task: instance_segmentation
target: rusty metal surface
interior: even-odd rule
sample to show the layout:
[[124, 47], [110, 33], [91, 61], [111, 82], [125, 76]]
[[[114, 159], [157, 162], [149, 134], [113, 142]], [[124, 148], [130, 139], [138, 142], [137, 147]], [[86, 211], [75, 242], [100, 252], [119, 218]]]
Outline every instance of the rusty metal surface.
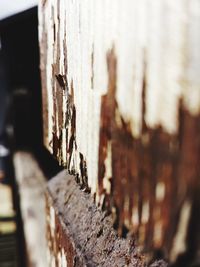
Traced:
[[199, 55], [195, 52], [199, 44], [197, 29], [200, 24], [199, 14], [195, 13], [195, 1], [176, 2], [168, 1], [147, 3], [146, 1], [128, 1], [123, 4], [119, 1], [102, 1], [102, 4], [80, 1], [75, 2], [60, 0], [56, 4], [50, 0], [42, 2], [39, 11], [40, 31], [41, 71], [43, 91], [44, 139], [46, 146], [62, 165], [66, 167], [80, 185], [81, 189], [94, 195], [97, 204], [114, 215], [113, 225], [121, 236], [131, 235], [140, 247], [151, 256], [155, 254], [187, 267], [196, 261], [198, 265], [200, 242], [200, 202], [198, 197], [200, 193], [199, 164], [200, 154], [199, 125], [200, 117], [199, 76], [197, 72]]

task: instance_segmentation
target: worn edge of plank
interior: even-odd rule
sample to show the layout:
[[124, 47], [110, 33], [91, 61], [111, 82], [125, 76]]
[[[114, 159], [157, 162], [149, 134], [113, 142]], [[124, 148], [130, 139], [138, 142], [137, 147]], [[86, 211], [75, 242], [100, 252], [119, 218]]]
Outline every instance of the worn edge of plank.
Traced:
[[[55, 211], [55, 232], [61, 227], [64, 234], [64, 239], [71, 243], [73, 250], [73, 255], [69, 256], [69, 252], [65, 251], [66, 258], [68, 266], [104, 266], [108, 267], [119, 266], [146, 266], [145, 256], [142, 254], [132, 238], [126, 238], [126, 239], [118, 237], [116, 232], [112, 226], [112, 217], [98, 207], [96, 205], [91, 195], [80, 190], [73, 176], [68, 174], [65, 169], [52, 179], [49, 181], [47, 191], [47, 206], [52, 205]], [[164, 261], [158, 261], [153, 263], [153, 266], [168, 266]], [[58, 250], [67, 247], [63, 244], [57, 244]], [[58, 240], [54, 240], [54, 242], [58, 242]], [[69, 259], [69, 257], [73, 257], [73, 259]], [[63, 238], [61, 239], [63, 243]]]

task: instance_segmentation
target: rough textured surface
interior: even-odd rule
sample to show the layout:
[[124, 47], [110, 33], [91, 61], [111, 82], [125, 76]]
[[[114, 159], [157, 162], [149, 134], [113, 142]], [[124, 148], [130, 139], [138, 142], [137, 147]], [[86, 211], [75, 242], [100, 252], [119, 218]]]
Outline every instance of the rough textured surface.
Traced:
[[[165, 257], [169, 258], [174, 262], [178, 255], [185, 252], [188, 258], [188, 262], [184, 259], [186, 266], [197, 256], [199, 244], [199, 237], [195, 234], [199, 232], [198, 225], [200, 221], [198, 214], [199, 210], [199, 201], [197, 195], [200, 191], [199, 173], [200, 147], [200, 140], [199, 136], [200, 130], [200, 115], [192, 116], [185, 108], [181, 100], [179, 103], [179, 128], [176, 134], [169, 134], [163, 129], [161, 125], [153, 129], [149, 128], [146, 124], [144, 119], [146, 115], [146, 104], [145, 100], [146, 90], [146, 81], [144, 80], [143, 88], [142, 121], [142, 128], [141, 137], [135, 138], [131, 133], [130, 122], [126, 122], [124, 118], [119, 111], [119, 107], [116, 97], [117, 71], [117, 60], [113, 48], [107, 55], [107, 63], [109, 76], [108, 85], [108, 93], [102, 97], [100, 132], [99, 161], [99, 171], [98, 175], [99, 183], [99, 193], [103, 207], [110, 211], [115, 207], [115, 226], [120, 235], [126, 235], [129, 229], [137, 237], [137, 241], [147, 251], [153, 247], [155, 251], [160, 250], [164, 253]], [[193, 255], [189, 255], [191, 250]]]
[[43, 92], [44, 138], [46, 146], [51, 152], [68, 171], [75, 176], [82, 189], [93, 194], [96, 201], [105, 210], [112, 213], [114, 218], [112, 222], [120, 236], [133, 235], [137, 242], [148, 255], [161, 255], [183, 267], [188, 266], [199, 258], [200, 239], [198, 234], [200, 230], [199, 203], [200, 181], [199, 177], [200, 141], [199, 137], [200, 105], [199, 77], [200, 12], [200, 0], [172, 0], [154, 1], [140, 0], [110, 1], [78, 0], [74, 1], [58, 0], [40, 1], [39, 15], [40, 29], [41, 67]]
[[[145, 266], [145, 257], [141, 254], [132, 238], [123, 239], [118, 237], [112, 226], [112, 216], [109, 216], [105, 210], [104, 213], [101, 209], [97, 208], [90, 194], [82, 191], [76, 183], [73, 176], [68, 175], [66, 171], [62, 171], [49, 182], [47, 196], [47, 211], [48, 217], [47, 232], [51, 265], [59, 266], [60, 259], [60, 255], [65, 255], [67, 263], [68, 264], [63, 266], [89, 266], [93, 267], [97, 266], [108, 267], [136, 266], [140, 267]], [[166, 266], [166, 262], [160, 261], [159, 262], [155, 262], [153, 266]]]

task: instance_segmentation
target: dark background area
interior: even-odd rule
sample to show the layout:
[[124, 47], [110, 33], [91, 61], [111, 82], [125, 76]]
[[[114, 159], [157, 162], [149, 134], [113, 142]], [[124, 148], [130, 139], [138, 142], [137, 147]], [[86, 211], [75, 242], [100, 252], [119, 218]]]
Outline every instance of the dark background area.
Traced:
[[[4, 90], [4, 94], [0, 93], [0, 97], [5, 98], [1, 100], [5, 109], [4, 115], [5, 119], [3, 139], [3, 144], [9, 148], [10, 152], [9, 156], [1, 158], [2, 166], [4, 167], [5, 175], [4, 183], [11, 185], [13, 193], [13, 205], [16, 212], [17, 233], [13, 234], [12, 243], [16, 235], [16, 247], [12, 246], [10, 250], [11, 244], [7, 244], [8, 248], [6, 251], [3, 243], [4, 253], [1, 260], [0, 265], [12, 264], [8, 266], [18, 266], [25, 267], [27, 262], [26, 251], [23, 229], [23, 224], [20, 211], [20, 197], [18, 192], [12, 160], [12, 155], [14, 151], [24, 149], [37, 152], [41, 150], [42, 144], [41, 87], [40, 81], [39, 66], [38, 26], [37, 8], [31, 9], [0, 21], [1, 55], [1, 67], [3, 71], [3, 80], [0, 81], [0, 90]], [[2, 240], [8, 237], [2, 235]], [[4, 120], [2, 115], [0, 119]]]
[[[16, 237], [16, 246], [11, 252], [11, 243], [8, 244], [8, 251], [0, 259], [0, 266], [14, 266], [25, 267], [27, 262], [25, 241], [23, 231], [23, 224], [20, 209], [20, 198], [17, 185], [12, 161], [13, 153], [17, 150], [25, 150], [31, 152], [35, 157], [44, 173], [47, 178], [53, 177], [60, 169], [58, 163], [43, 146], [42, 115], [42, 98], [40, 77], [39, 62], [38, 24], [38, 12], [36, 7], [0, 21], [0, 38], [1, 42], [0, 59], [0, 69], [2, 73], [0, 81], [0, 104], [2, 103], [2, 110], [5, 110], [0, 115], [1, 122], [5, 120], [3, 138], [0, 138], [0, 144], [4, 138], [3, 143], [10, 151], [9, 156], [3, 157], [0, 156], [0, 160], [5, 172], [5, 178], [2, 182], [11, 186], [13, 193], [13, 204], [16, 215], [17, 228]], [[0, 236], [0, 246], [5, 250], [5, 244], [1, 243], [5, 236]], [[17, 257], [13, 256], [16, 250]], [[9, 261], [12, 265], [6, 265]], [[14, 235], [11, 242], [15, 239]]]
[[39, 57], [38, 34], [38, 29], [37, 8], [32, 8], [32, 9], [8, 18], [0, 22], [0, 30], [2, 49], [6, 69], [7, 85], [9, 96], [9, 108], [7, 114], [7, 123], [13, 124], [14, 134], [13, 144], [15, 148], [31, 148], [35, 149], [42, 144], [41, 96], [41, 89], [39, 69]]
[[37, 6], [28, 10], [8, 18], [0, 21], [0, 31], [2, 50], [6, 74], [7, 93], [9, 101], [6, 118], [6, 128], [10, 128], [8, 126], [13, 129], [13, 133], [8, 132], [7, 137], [9, 146], [11, 151], [18, 150], [26, 150], [30, 151], [34, 154], [47, 178], [51, 177], [61, 169], [58, 163], [46, 149], [43, 145], [42, 103], [42, 96], [40, 75], [39, 60], [38, 22], [38, 13]]

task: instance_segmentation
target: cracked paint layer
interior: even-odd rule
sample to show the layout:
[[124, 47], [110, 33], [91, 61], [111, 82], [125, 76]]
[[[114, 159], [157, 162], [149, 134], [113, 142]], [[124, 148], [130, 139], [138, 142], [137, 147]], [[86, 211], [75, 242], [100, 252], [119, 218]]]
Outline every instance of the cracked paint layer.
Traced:
[[109, 213], [113, 213], [114, 225], [120, 235], [125, 236], [130, 233], [141, 248], [150, 255], [161, 255], [173, 262], [177, 261], [180, 266], [189, 266], [190, 262], [198, 261], [198, 250], [200, 246], [199, 233], [199, 173], [200, 141], [199, 136], [200, 104], [199, 55], [198, 48], [200, 44], [200, 17], [198, 0], [175, 1], [171, 0], [157, 1], [116, 0], [110, 1], [85, 1], [46, 0], [44, 5], [41, 1], [39, 9], [39, 34], [41, 53], [41, 71], [43, 95], [44, 139], [46, 146], [55, 157], [73, 174], [81, 189], [94, 195], [97, 203]]
[[[161, 250], [164, 256], [174, 261], [177, 259], [178, 255], [186, 253], [191, 249], [198, 251], [198, 240], [195, 230], [192, 234], [189, 229], [195, 227], [196, 223], [193, 225], [192, 220], [199, 220], [198, 211], [192, 210], [192, 206], [198, 203], [195, 196], [196, 191], [200, 192], [199, 172], [200, 148], [199, 128], [200, 122], [200, 115], [192, 116], [185, 108], [181, 100], [179, 103], [179, 128], [176, 134], [173, 135], [166, 132], [161, 125], [153, 129], [148, 127], [145, 122], [146, 102], [146, 82], [143, 83], [143, 108], [142, 130], [140, 138], [136, 138], [132, 135], [129, 122], [125, 122], [124, 118], [120, 113], [118, 104], [116, 98], [117, 70], [117, 59], [113, 48], [107, 55], [107, 64], [109, 76], [108, 91], [106, 95], [102, 96], [99, 156], [99, 191], [100, 199], [103, 199], [103, 204], [107, 209], [114, 210], [115, 216], [115, 226], [119, 234], [125, 236], [130, 231], [136, 239], [139, 245], [143, 247], [144, 251], [149, 251], [153, 248], [156, 251]], [[106, 162], [109, 153], [111, 155], [110, 166], [112, 175], [107, 177], [108, 169]], [[109, 180], [111, 189], [109, 194], [104, 182], [105, 180]]]

